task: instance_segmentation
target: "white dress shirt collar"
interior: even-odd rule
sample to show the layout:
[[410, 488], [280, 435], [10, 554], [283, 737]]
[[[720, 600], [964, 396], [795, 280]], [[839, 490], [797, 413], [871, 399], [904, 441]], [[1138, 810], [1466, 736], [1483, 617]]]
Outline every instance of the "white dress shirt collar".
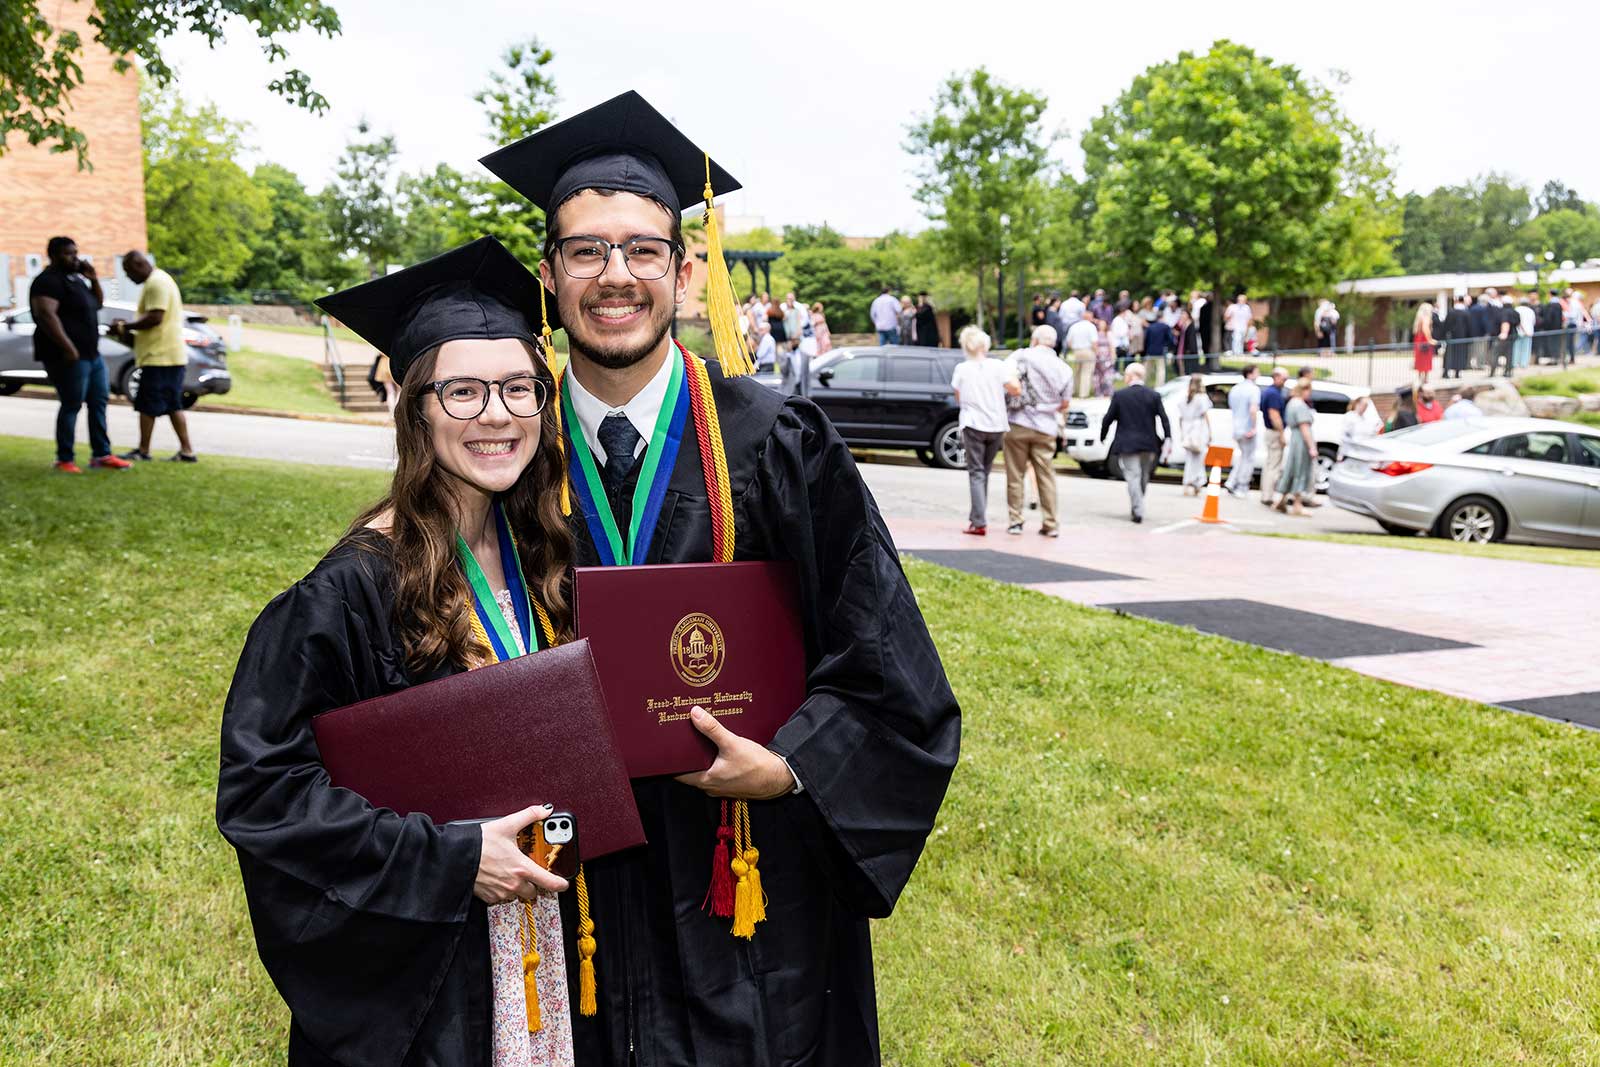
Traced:
[[655, 375], [634, 397], [621, 407], [608, 405], [584, 388], [577, 375], [570, 372], [564, 377], [570, 388], [570, 397], [573, 409], [586, 443], [598, 463], [606, 463], [607, 456], [597, 437], [598, 426], [608, 414], [623, 413], [641, 436], [634, 452], [636, 456], [647, 448], [668, 388], [674, 360], [679, 358], [674, 347]]

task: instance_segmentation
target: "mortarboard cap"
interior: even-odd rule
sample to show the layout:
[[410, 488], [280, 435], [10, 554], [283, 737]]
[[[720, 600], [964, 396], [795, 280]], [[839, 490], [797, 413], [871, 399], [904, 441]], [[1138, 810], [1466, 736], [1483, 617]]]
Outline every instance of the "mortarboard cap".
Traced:
[[403, 382], [405, 372], [418, 356], [447, 341], [470, 338], [518, 338], [538, 348], [541, 325], [556, 329], [553, 298], [544, 303], [550, 310], [541, 315], [541, 282], [496, 239], [487, 235], [414, 266], [319, 299], [315, 303], [389, 357], [394, 381]]
[[628, 192], [657, 200], [676, 215], [701, 200], [708, 173], [714, 196], [738, 190], [742, 186], [636, 92], [631, 90], [501, 148], [480, 160], [490, 171], [549, 214], [572, 194], [587, 188]]

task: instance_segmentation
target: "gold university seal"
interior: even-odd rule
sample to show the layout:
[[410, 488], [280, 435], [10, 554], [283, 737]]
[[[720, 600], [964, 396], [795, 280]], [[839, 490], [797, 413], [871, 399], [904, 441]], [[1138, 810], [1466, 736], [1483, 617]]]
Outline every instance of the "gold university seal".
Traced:
[[677, 624], [671, 636], [669, 652], [674, 670], [683, 682], [695, 687], [703, 687], [715, 680], [725, 661], [726, 645], [722, 632], [715, 621], [707, 614], [696, 612], [684, 616]]

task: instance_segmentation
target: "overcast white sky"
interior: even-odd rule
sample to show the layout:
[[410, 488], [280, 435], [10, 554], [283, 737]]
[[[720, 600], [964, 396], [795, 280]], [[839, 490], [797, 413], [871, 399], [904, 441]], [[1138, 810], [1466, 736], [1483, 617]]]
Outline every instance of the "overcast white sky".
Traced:
[[[551, 67], [564, 117], [629, 88], [637, 89], [740, 179], [746, 190], [727, 200], [731, 212], [762, 215], [769, 225], [826, 221], [850, 235], [922, 228], [909, 158], [901, 148], [907, 124], [928, 109], [943, 77], [978, 65], [1049, 98], [1047, 125], [1067, 131], [1060, 158], [1076, 168], [1078, 137], [1091, 118], [1146, 67], [1225, 36], [1323, 78], [1335, 67], [1351, 76], [1341, 93], [1348, 112], [1391, 147], [1401, 191], [1458, 182], [1493, 168], [1537, 185], [1556, 177], [1591, 199], [1600, 198], [1600, 141], [1595, 138], [1594, 22], [1569, 5], [1484, 3], [1202, 4], [1153, 1], [1093, 8], [1043, 2], [900, 5], [838, 0], [761, 7], [767, 18], [725, 5], [649, 3], [536, 3], [524, 0], [334, 0], [345, 31], [331, 42], [306, 35], [288, 40], [292, 60], [332, 102], [330, 114], [314, 118], [265, 91], [269, 69], [247, 30], [212, 52], [197, 38], [175, 39], [167, 50], [187, 95], [213, 100], [228, 116], [250, 122], [259, 156], [291, 167], [311, 188], [321, 187], [359, 117], [396, 136], [406, 170], [447, 162], [467, 170], [490, 148], [479, 106], [471, 100], [508, 45], [534, 34], [556, 53]], [[1560, 101], [1583, 102], [1563, 122], [1549, 108]]]

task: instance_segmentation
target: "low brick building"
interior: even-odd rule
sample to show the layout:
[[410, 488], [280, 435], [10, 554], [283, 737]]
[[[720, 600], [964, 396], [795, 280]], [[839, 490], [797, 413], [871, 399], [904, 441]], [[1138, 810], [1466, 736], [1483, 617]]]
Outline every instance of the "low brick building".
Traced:
[[48, 238], [59, 234], [74, 238], [81, 252], [94, 258], [109, 299], [131, 295], [133, 288], [121, 275], [120, 254], [147, 244], [137, 72], [115, 73], [111, 54], [95, 42], [88, 18], [94, 8], [91, 0], [45, 0], [39, 11], [57, 30], [76, 29], [83, 42], [83, 84], [72, 93], [70, 119], [87, 136], [91, 169], [79, 170], [74, 153], [51, 153], [46, 146], [31, 146], [13, 131], [0, 158], [0, 308], [25, 303], [28, 281], [45, 263]]

